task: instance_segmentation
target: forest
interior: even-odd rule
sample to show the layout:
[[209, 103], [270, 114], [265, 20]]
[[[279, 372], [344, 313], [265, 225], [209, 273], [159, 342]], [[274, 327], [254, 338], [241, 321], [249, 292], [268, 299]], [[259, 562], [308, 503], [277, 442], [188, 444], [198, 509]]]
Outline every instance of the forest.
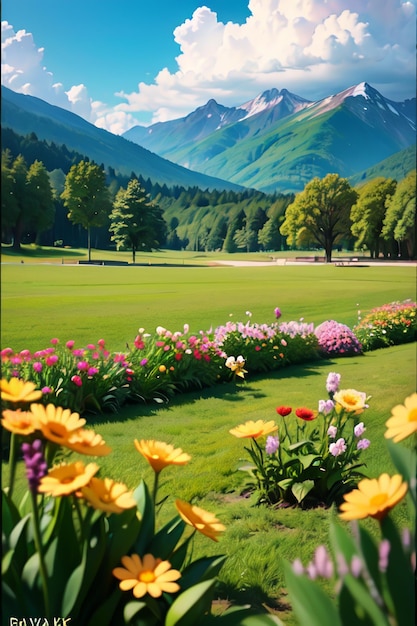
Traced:
[[371, 257], [386, 256], [415, 258], [415, 170], [400, 182], [379, 176], [354, 188], [334, 174], [312, 181], [298, 195], [267, 194], [251, 189], [236, 191], [214, 190], [156, 184], [135, 172], [127, 177], [61, 145], [38, 140], [35, 132], [21, 137], [6, 127], [2, 131], [2, 242], [18, 249], [23, 242], [49, 246], [132, 250], [133, 262], [136, 251], [163, 248], [180, 250], [233, 252], [280, 251], [288, 249], [313, 250], [323, 248], [327, 254], [333, 248], [370, 252]]

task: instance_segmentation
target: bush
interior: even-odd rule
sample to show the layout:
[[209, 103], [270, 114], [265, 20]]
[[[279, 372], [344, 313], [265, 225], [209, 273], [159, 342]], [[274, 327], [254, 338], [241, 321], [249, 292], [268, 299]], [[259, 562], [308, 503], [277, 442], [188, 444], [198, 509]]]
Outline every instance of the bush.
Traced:
[[321, 354], [326, 357], [349, 356], [361, 354], [362, 350], [362, 346], [352, 330], [348, 326], [333, 320], [328, 320], [319, 325], [314, 331], [317, 338]]
[[416, 303], [409, 300], [401, 302], [395, 302], [372, 309], [353, 329], [355, 333], [362, 345], [363, 351], [368, 351], [399, 344], [415, 341], [417, 338], [417, 326]]

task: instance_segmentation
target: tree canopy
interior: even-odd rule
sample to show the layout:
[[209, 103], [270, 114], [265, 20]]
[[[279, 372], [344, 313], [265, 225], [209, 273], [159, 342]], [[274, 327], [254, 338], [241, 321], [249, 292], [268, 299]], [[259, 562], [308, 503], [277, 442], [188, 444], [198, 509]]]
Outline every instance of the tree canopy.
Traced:
[[306, 185], [304, 191], [299, 193], [295, 198], [294, 202], [287, 207], [284, 221], [280, 228], [281, 234], [287, 236], [287, 243], [293, 246], [297, 245], [299, 239], [306, 236], [325, 250], [326, 262], [331, 262], [331, 257], [333, 245], [350, 232], [350, 209], [357, 199], [357, 193], [350, 185], [347, 179], [341, 177], [337, 174], [329, 174], [322, 179], [315, 178]]
[[88, 260], [91, 261], [91, 252], [90, 229], [95, 226], [102, 226], [106, 221], [111, 210], [111, 200], [109, 191], [106, 182], [104, 169], [95, 164], [86, 161], [82, 161], [77, 164], [72, 166], [65, 180], [65, 186], [61, 198], [68, 209], [68, 218], [75, 224], [79, 224], [87, 230], [88, 236]]
[[[387, 198], [386, 205], [386, 212], [383, 225], [382, 234], [386, 240], [393, 239], [398, 242], [399, 252], [399, 257], [406, 252], [409, 258], [415, 258], [417, 254], [416, 245], [416, 170], [413, 170], [401, 181], [397, 185], [395, 192], [392, 196]], [[405, 249], [401, 253], [401, 244], [404, 243]]]
[[163, 218], [162, 210], [150, 200], [149, 196], [141, 186], [137, 179], [131, 179], [128, 184], [126, 189], [122, 188], [117, 192], [110, 218], [110, 230], [113, 234], [111, 239], [116, 242], [118, 248], [132, 248], [132, 261], [135, 262], [135, 255], [138, 250], [148, 251], [159, 247], [164, 243], [166, 236], [166, 224]]

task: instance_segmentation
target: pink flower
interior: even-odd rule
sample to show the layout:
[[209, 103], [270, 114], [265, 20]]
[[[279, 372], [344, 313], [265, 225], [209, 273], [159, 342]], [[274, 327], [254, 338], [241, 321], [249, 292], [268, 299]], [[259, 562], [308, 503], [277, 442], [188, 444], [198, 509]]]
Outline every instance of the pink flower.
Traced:
[[47, 394], [52, 393], [53, 389], [47, 386], [46, 386], [41, 389], [42, 393], [42, 394], [46, 395]]
[[104, 348], [105, 344], [105, 340], [103, 339], [99, 339], [97, 343], [98, 343], [98, 346], [102, 349]]
[[360, 439], [357, 444], [357, 449], [360, 450], [367, 449], [370, 445], [370, 440], [363, 438], [364, 439]]
[[82, 357], [84, 354], [84, 350], [82, 349], [76, 349], [73, 351], [73, 355], [76, 357]]
[[134, 343], [135, 347], [140, 350], [144, 349], [145, 348], [145, 344], [142, 339], [140, 335], [139, 335], [135, 338]]
[[279, 307], [276, 307], [274, 310], [274, 312], [276, 319], [279, 319], [281, 316], [281, 311]]
[[342, 454], [346, 451], [346, 444], [344, 439], [343, 438], [339, 438], [335, 443], [331, 443], [329, 447], [329, 451], [334, 457], [338, 456]]
[[88, 376], [92, 376], [96, 375], [99, 371], [98, 368], [94, 367], [90, 367], [87, 372]]
[[88, 369], [89, 367], [89, 366], [88, 362], [84, 361], [79, 361], [77, 364], [77, 369], [81, 371], [84, 371]]
[[57, 338], [52, 338], [50, 341], [51, 344], [56, 345], [59, 343], [59, 339]]
[[82, 380], [80, 376], [76, 375], [75, 375], [71, 377], [71, 380], [76, 386], [81, 387], [82, 385]]
[[58, 361], [58, 356], [56, 355], [51, 355], [46, 358], [46, 365], [51, 366], [55, 365]]
[[327, 435], [331, 438], [333, 439], [336, 437], [337, 431], [337, 427], [333, 425], [330, 425], [327, 431]]
[[95, 350], [96, 348], [97, 347], [93, 344], [88, 344], [87, 347], [88, 350]]
[[66, 345], [67, 349], [72, 350], [75, 343], [75, 341], [74, 340], [70, 340], [66, 342]]
[[35, 361], [33, 364], [33, 368], [35, 372], [40, 373], [42, 371], [43, 367], [42, 363], [39, 361]]
[[361, 437], [365, 431], [366, 429], [363, 422], [359, 422], [354, 428], [354, 433], [356, 437]]
[[147, 365], [148, 361], [148, 360], [149, 359], [145, 358], [140, 361], [140, 365], [144, 367], [145, 366]]

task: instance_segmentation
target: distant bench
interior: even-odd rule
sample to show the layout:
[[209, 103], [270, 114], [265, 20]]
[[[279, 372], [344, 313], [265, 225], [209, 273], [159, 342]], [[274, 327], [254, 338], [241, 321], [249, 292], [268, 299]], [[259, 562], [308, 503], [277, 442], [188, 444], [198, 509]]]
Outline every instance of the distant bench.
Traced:
[[296, 262], [297, 261], [304, 262], [313, 262], [311, 263], [318, 262], [324, 262], [325, 260], [325, 258], [320, 256], [299, 256], [295, 257]]
[[101, 260], [92, 260], [90, 261], [80, 260], [79, 259], [78, 264], [83, 265], [98, 265], [105, 266], [103, 265], [116, 266], [127, 266], [129, 262], [125, 261], [121, 261]]
[[349, 265], [353, 262], [356, 263], [360, 260], [356, 257], [351, 257], [353, 258], [340, 258], [336, 261], [335, 262], [335, 266], [342, 266]]

